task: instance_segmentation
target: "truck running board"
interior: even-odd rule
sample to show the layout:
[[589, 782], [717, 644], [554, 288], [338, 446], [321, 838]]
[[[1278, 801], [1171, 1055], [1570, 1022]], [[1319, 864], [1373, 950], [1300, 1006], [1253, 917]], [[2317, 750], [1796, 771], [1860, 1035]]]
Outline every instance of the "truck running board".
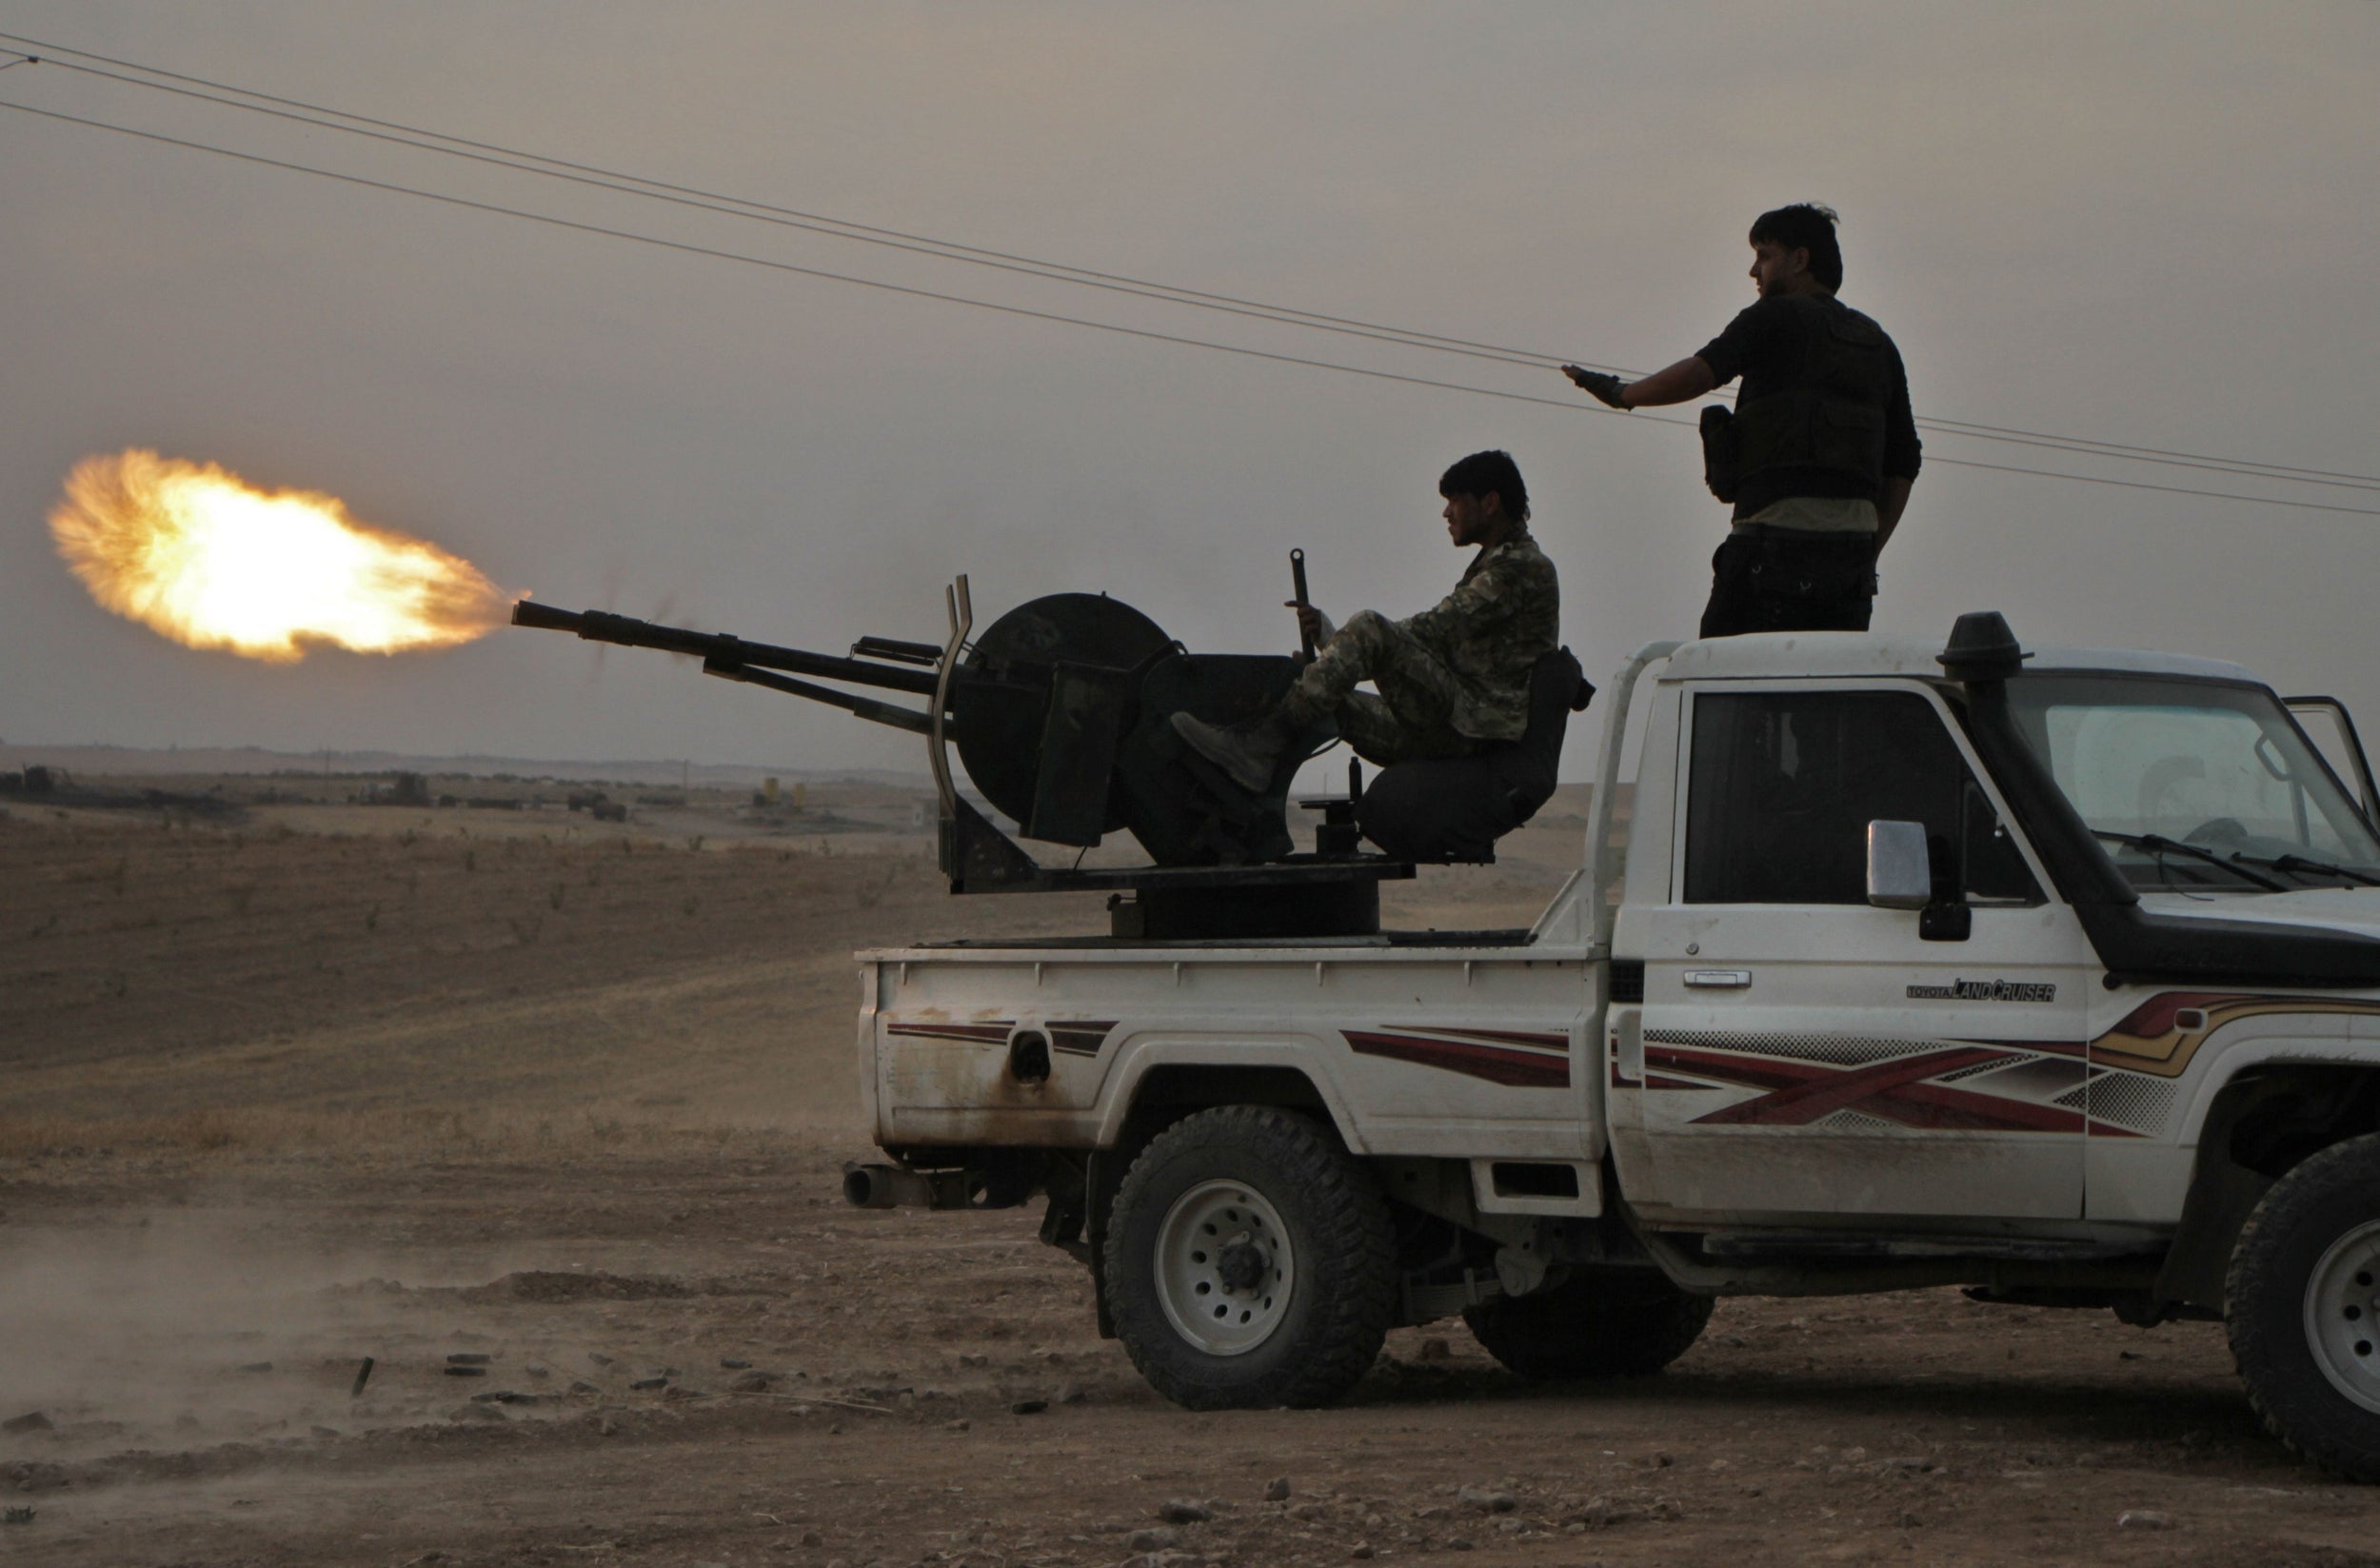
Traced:
[[2067, 1241], [2041, 1238], [1861, 1236], [1830, 1231], [1764, 1231], [1707, 1233], [1701, 1237], [1701, 1251], [1706, 1257], [1725, 1259], [1976, 1259], [2033, 1262], [2096, 1262], [2162, 1254], [2159, 1248], [2147, 1255], [2137, 1241]]

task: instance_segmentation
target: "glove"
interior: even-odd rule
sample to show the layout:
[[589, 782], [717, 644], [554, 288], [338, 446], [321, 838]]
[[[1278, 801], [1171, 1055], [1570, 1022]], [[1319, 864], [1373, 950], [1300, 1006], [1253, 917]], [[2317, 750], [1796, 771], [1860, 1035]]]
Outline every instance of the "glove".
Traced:
[[1620, 393], [1624, 384], [1618, 376], [1607, 373], [1588, 370], [1577, 366], [1564, 366], [1563, 372], [1573, 383], [1607, 406], [1616, 409], [1626, 410], [1628, 407], [1621, 399]]

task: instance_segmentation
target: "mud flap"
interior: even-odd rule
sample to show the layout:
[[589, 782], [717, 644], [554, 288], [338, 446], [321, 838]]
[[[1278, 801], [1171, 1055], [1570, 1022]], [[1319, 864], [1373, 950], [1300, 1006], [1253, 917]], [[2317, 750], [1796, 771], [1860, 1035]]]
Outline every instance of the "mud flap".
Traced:
[[2233, 1250], [2249, 1217], [2275, 1180], [2234, 1161], [2231, 1153], [2234, 1129], [2245, 1115], [2260, 1106], [2271, 1095], [2252, 1089], [2240, 1093], [2225, 1092], [2200, 1130], [2198, 1159], [2172, 1244], [2152, 1290], [2154, 1305], [2184, 1304], [2221, 1316], [2227, 1309], [2227, 1280]]
[[1101, 1340], [1115, 1340], [1117, 1336], [1104, 1267], [1105, 1239], [1115, 1195], [1128, 1160], [1095, 1150], [1085, 1160], [1082, 1187], [1087, 1261], [1092, 1276], [1097, 1332]]

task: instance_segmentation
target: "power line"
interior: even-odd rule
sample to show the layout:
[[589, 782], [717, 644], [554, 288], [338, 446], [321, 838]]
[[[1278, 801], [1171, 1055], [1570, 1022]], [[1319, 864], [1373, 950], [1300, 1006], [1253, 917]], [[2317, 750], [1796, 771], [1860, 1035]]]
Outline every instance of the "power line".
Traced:
[[2041, 469], [1929, 454], [1923, 461], [1928, 465], [1940, 465], [2186, 496], [2223, 499], [2300, 509], [2353, 515], [2380, 517], [2380, 509], [2276, 498], [2258, 497], [2116, 478]]
[[[2327, 479], [2355, 482], [2360, 486], [2380, 486], [2380, 476], [2263, 463], [2253, 460], [2214, 458], [2186, 450], [2121, 445], [2078, 437], [2053, 436], [2044, 438], [2068, 444], [2077, 450], [2095, 449], [2117, 455], [2195, 461], [2220, 465], [2236, 471], [2265, 470], [2274, 477], [2302, 478], [2310, 482]], [[2043, 433], [1930, 416], [1919, 423], [1955, 434], [1974, 432], [1987, 436], [2043, 438]]]
[[[2011, 431], [1978, 438], [2008, 444], [2089, 456], [2120, 457], [2130, 461], [2293, 484], [2380, 493], [2380, 478], [2343, 474], [2335, 477], [2316, 477], [2315, 470], [2265, 471], [2269, 466], [2245, 464], [2175, 452], [2154, 459], [2109, 451], [2100, 445], [2076, 438], [2031, 436]], [[1955, 435], [1970, 433], [1964, 429], [1942, 432]]]
[[[1534, 368], [1550, 368], [1565, 362], [1561, 356], [1200, 290], [869, 225], [439, 132], [0, 31], [0, 39], [164, 79], [152, 82], [52, 58], [43, 62], [120, 84], [176, 94], [245, 112], [257, 113], [532, 174], [966, 264], [1311, 329]], [[1924, 415], [1916, 424], [1946, 434], [2110, 459], [2230, 474], [2264, 481], [2380, 492], [2380, 476], [2219, 457], [2179, 449], [2145, 447]], [[1627, 375], [1636, 371], [1573, 356], [1569, 361]]]
[[[0, 108], [258, 165], [576, 231], [642, 244], [688, 254], [740, 263], [823, 280], [852, 284], [891, 293], [971, 307], [1030, 319], [1087, 327], [1115, 334], [1438, 389], [1458, 391], [1579, 412], [1619, 415], [1619, 411], [1574, 400], [1526, 394], [1226, 344], [899, 284], [579, 221], [271, 157], [0, 99]], [[1633, 414], [1665, 424], [1691, 427], [1692, 421]]]
[[[870, 245], [1196, 308], [1542, 369], [1558, 367], [1561, 357], [1199, 290], [878, 227], [443, 133], [77, 50], [66, 52], [193, 86], [180, 88], [46, 57], [42, 63], [109, 81], [471, 161]], [[56, 47], [0, 31], [0, 38], [50, 50]], [[1595, 368], [1621, 371], [1625, 368], [1575, 360]]]
[[[1695, 422], [1676, 417], [1612, 410], [1596, 404], [1528, 394], [1222, 343], [899, 284], [607, 227], [263, 155], [0, 99], [0, 108], [57, 122], [110, 131], [133, 138], [466, 209], [515, 218], [551, 228], [614, 239], [821, 280], [850, 284], [893, 294], [969, 307], [1027, 319], [1080, 327], [1122, 336], [1439, 390], [1454, 391], [1581, 413], [1603, 414], [1691, 429]], [[2191, 488], [1936, 456], [1929, 461], [1965, 467], [2296, 509], [2380, 517], [2380, 509]]]

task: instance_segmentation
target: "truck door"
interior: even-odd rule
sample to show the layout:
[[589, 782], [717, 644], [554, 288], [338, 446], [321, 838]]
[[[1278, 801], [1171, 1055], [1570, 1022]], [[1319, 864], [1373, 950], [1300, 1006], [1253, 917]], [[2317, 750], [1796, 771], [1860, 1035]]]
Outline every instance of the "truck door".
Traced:
[[[1623, 1184], [1654, 1217], [1790, 1222], [1792, 1216], [2079, 1218], [2083, 1195], [2083, 1011], [2091, 951], [2071, 909], [2044, 898], [2040, 876], [1933, 688], [1911, 683], [1800, 685], [1712, 683], [1686, 690], [1669, 902], [1623, 908], [1613, 951], [1644, 961], [1640, 1082], [1614, 1084], [1639, 1101], [1620, 1154]], [[1929, 911], [1871, 907], [1866, 901], [1867, 824], [1915, 821], [1927, 828], [1938, 907]]]
[[2285, 698], [2286, 705], [2326, 763], [2354, 797], [2369, 823], [2380, 823], [2380, 794], [2353, 719], [2342, 702], [2330, 696], [2310, 695]]

